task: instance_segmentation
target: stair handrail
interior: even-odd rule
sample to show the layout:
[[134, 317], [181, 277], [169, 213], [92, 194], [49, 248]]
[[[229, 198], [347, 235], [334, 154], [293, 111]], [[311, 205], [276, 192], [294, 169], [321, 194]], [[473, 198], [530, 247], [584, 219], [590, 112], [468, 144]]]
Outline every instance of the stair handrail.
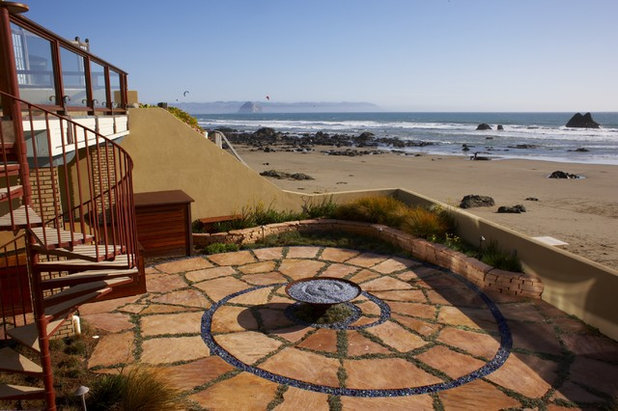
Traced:
[[[115, 142], [96, 131], [73, 120], [64, 115], [58, 114], [36, 104], [30, 103], [0, 90], [0, 97], [12, 99], [20, 104], [20, 109], [28, 114], [23, 123], [30, 122], [30, 153], [35, 170], [54, 167], [55, 162], [60, 162], [59, 168], [63, 168], [65, 181], [64, 190], [68, 190], [69, 176], [68, 164], [72, 159], [67, 159], [70, 151], [75, 157], [75, 167], [77, 171], [75, 193], [65, 193], [64, 200], [69, 202], [63, 212], [57, 212], [50, 218], [45, 218], [41, 197], [40, 171], [34, 172], [37, 185], [33, 192], [39, 200], [38, 208], [33, 207], [47, 224], [55, 220], [56, 237], [60, 237], [63, 223], [67, 218], [72, 229], [75, 222], [75, 211], [78, 210], [80, 228], [84, 238], [86, 230], [90, 230], [94, 237], [96, 243], [104, 246], [102, 250], [95, 248], [95, 258], [118, 251], [129, 254], [129, 267], [135, 267], [137, 259], [137, 239], [135, 233], [135, 211], [132, 194], [132, 175], [133, 163], [128, 152]], [[47, 158], [37, 155], [40, 149], [33, 121], [35, 117], [44, 117], [46, 134]], [[50, 118], [58, 121], [62, 153], [60, 161], [52, 156], [52, 148]], [[53, 209], [62, 211], [59, 197], [57, 193], [61, 184], [52, 178], [52, 195]], [[96, 158], [87, 152], [81, 159], [80, 149], [95, 147]], [[43, 238], [39, 239], [44, 245], [48, 243], [47, 225], [42, 224]], [[81, 178], [80, 160], [85, 160], [87, 177]], [[69, 144], [65, 129], [72, 131], [73, 142]], [[73, 194], [78, 197], [78, 201], [70, 201]], [[25, 140], [25, 131], [20, 123], [20, 128]], [[76, 239], [71, 235], [70, 244], [75, 243]], [[98, 176], [94, 176], [94, 168], [98, 168]], [[103, 218], [102, 226], [96, 219]], [[86, 190], [87, 198], [83, 197]]]

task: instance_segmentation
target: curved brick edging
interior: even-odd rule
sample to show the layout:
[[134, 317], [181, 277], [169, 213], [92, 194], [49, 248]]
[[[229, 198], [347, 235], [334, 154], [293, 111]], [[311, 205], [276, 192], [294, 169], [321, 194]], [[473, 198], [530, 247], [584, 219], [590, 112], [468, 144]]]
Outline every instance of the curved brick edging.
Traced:
[[434, 243], [418, 238], [399, 230], [383, 225], [341, 220], [325, 219], [313, 219], [280, 223], [226, 232], [209, 234], [205, 233], [193, 233], [193, 243], [197, 246], [206, 246], [213, 243], [225, 243], [248, 244], [253, 243], [267, 236], [296, 230], [301, 232], [322, 231], [332, 231], [336, 230], [356, 234], [374, 237], [400, 247], [418, 259], [444, 268], [461, 275], [484, 290], [496, 291], [500, 293], [526, 297], [539, 298], [543, 291], [543, 284], [539, 278], [524, 273], [506, 271], [494, 268], [476, 259], [453, 250], [443, 245]]

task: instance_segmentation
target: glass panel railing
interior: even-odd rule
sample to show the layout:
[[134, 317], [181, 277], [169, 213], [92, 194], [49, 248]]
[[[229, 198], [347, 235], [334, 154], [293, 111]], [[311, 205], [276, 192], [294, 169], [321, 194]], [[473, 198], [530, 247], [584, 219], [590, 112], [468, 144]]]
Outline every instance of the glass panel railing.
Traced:
[[119, 108], [123, 107], [122, 102], [122, 95], [121, 90], [120, 75], [116, 72], [110, 69], [109, 73], [110, 81], [110, 86], [112, 101], [112, 108]]
[[90, 68], [91, 74], [93, 99], [94, 103], [94, 108], [101, 108], [105, 107], [107, 103], [106, 90], [105, 75], [105, 71], [103, 66], [95, 62], [91, 61]]
[[62, 75], [64, 91], [64, 96], [67, 96], [66, 103], [67, 106], [78, 106], [83, 107], [88, 105], [86, 82], [86, 75], [84, 67], [84, 57], [62, 47], [60, 49], [60, 56], [62, 71]]
[[51, 42], [15, 24], [11, 24], [11, 28], [19, 91], [21, 98], [36, 104], [56, 104], [56, 91], [54, 77], [54, 69]]

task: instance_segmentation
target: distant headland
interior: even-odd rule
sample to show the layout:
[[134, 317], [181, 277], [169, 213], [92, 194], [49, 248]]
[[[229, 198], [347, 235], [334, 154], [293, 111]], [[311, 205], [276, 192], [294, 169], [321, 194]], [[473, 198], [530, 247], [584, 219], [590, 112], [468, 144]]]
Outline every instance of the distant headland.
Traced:
[[173, 105], [192, 114], [219, 114], [244, 113], [293, 113], [324, 112], [375, 112], [384, 111], [380, 107], [372, 103], [366, 102], [275, 102], [269, 101], [263, 102], [241, 101], [218, 101], [214, 102], [197, 102], [177, 103]]

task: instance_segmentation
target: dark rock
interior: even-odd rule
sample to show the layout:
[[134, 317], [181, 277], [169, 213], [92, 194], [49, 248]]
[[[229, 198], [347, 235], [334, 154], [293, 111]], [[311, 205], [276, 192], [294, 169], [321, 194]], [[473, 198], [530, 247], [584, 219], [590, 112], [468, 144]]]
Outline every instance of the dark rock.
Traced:
[[274, 137], [276, 133], [274, 129], [269, 127], [263, 127], [254, 132], [254, 136], [259, 138], [270, 137]]
[[479, 156], [478, 154], [480, 153], [476, 152], [475, 152], [473, 156], [470, 157], [471, 160], [480, 161], [489, 161], [490, 159], [489, 157]]
[[490, 130], [492, 129], [490, 125], [486, 123], [482, 123], [477, 126], [476, 130]]
[[504, 129], [503, 125], [498, 125], [497, 128], [497, 130], [504, 130]]
[[460, 207], [466, 209], [476, 207], [490, 207], [495, 205], [493, 198], [488, 196], [474, 195], [467, 195], [461, 200]]
[[590, 150], [586, 148], [581, 147], [583, 148], [578, 148], [574, 150], [568, 150], [568, 152], [589, 152]]
[[538, 148], [538, 145], [530, 144], [519, 144], [517, 145], [511, 145], [507, 146], [510, 148], [519, 149], [533, 149]]
[[268, 170], [260, 173], [260, 175], [279, 179], [304, 180], [313, 180], [314, 178], [310, 176], [303, 173], [293, 173], [293, 174], [281, 171], [275, 170]]
[[527, 201], [539, 201], [539, 199], [535, 197], [528, 197], [524, 199]]
[[573, 174], [569, 173], [558, 170], [553, 172], [548, 176], [548, 178], [561, 179], [578, 179], [582, 177], [575, 174]]
[[583, 115], [579, 113], [577, 113], [567, 122], [566, 127], [575, 128], [600, 128], [600, 125], [592, 119], [591, 113], [587, 113]]
[[499, 207], [497, 212], [500, 213], [519, 213], [526, 212], [525, 206], [521, 205], [515, 205], [513, 206], [501, 206]]
[[252, 102], [246, 102], [239, 108], [238, 113], [257, 113], [262, 112], [262, 107]]
[[462, 151], [466, 152], [470, 150], [470, 148], [466, 145], [468, 144], [463, 144], [462, 147]]

